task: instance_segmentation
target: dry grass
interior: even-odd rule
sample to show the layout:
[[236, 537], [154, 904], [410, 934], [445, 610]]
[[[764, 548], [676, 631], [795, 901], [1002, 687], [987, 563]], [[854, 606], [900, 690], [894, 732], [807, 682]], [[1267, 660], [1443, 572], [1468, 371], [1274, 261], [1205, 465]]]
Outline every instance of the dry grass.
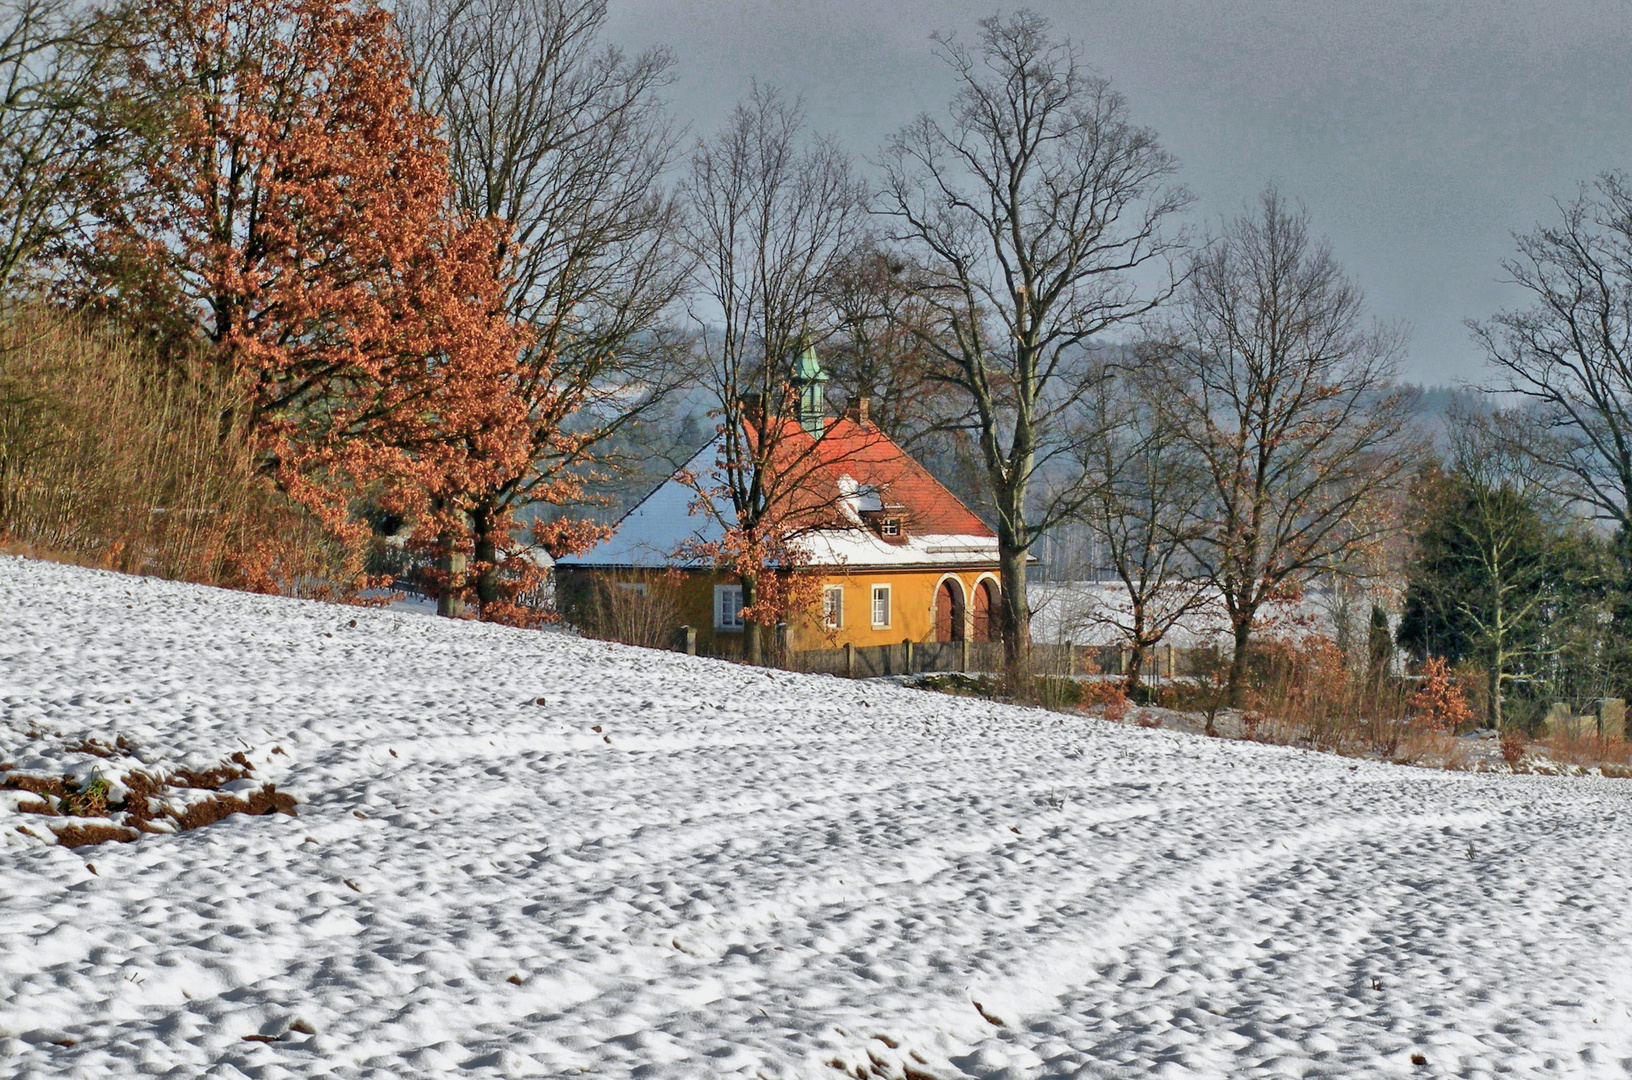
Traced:
[[1531, 744], [1532, 749], [1561, 764], [1583, 767], [1608, 766], [1623, 770], [1632, 765], [1632, 743], [1601, 739], [1595, 734], [1568, 735], [1560, 733], [1547, 736]]
[[1396, 748], [1393, 760], [1399, 763], [1454, 770], [1465, 770], [1469, 768], [1471, 759], [1469, 747], [1465, 742], [1444, 731], [1424, 730], [1410, 733], [1403, 737]]
[[[240, 751], [219, 765], [204, 771], [178, 770], [163, 774], [137, 770], [124, 774], [126, 793], [121, 801], [110, 800], [110, 786], [98, 777], [78, 785], [67, 778], [16, 772], [0, 774], [0, 788], [30, 792], [41, 801], [21, 803], [19, 811], [42, 818], [41, 824], [64, 847], [76, 847], [107, 842], [129, 842], [146, 833], [186, 831], [218, 822], [236, 813], [259, 815], [279, 813], [295, 816], [295, 800], [268, 782], [253, 791], [227, 792], [219, 790], [227, 783], [250, 778], [254, 768]], [[97, 743], [89, 751], [106, 758], [128, 757], [129, 744], [121, 737], [115, 744]], [[180, 809], [171, 804], [171, 793], [188, 793], [192, 796]], [[64, 748], [75, 751], [88, 750], [85, 744]]]
[[58, 561], [219, 585], [299, 592], [303, 583], [326, 577], [337, 555], [315, 522], [272, 488], [241, 425], [244, 398], [238, 387], [203, 362], [161, 369], [140, 342], [116, 330], [80, 321], [42, 308], [23, 308], [0, 313], [0, 540], [6, 551]]

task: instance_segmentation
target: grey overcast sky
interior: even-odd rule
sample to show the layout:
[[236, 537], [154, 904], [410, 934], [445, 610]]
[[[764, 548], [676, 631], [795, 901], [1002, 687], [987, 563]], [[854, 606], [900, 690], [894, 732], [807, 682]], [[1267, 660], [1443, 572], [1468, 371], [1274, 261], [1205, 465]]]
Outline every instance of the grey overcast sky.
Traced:
[[[1134, 119], [1155, 128], [1182, 163], [1182, 179], [1198, 196], [1193, 216], [1198, 223], [1236, 213], [1270, 180], [1301, 201], [1366, 292], [1376, 315], [1412, 329], [1405, 375], [1423, 383], [1479, 379], [1482, 364], [1461, 323], [1523, 300], [1501, 282], [1500, 260], [1512, 249], [1511, 234], [1548, 217], [1553, 195], [1568, 196], [1579, 182], [1611, 168], [1632, 168], [1632, 0], [1036, 0], [1030, 5], [1081, 46], [1087, 60], [1128, 97]], [[672, 107], [694, 136], [714, 130], [755, 77], [803, 97], [812, 128], [835, 134], [859, 157], [871, 156], [884, 137], [921, 111], [943, 109], [950, 86], [928, 38], [938, 28], [974, 40], [979, 19], [1000, 9], [980, 0], [611, 0], [609, 36], [627, 48], [668, 45], [678, 60]]]

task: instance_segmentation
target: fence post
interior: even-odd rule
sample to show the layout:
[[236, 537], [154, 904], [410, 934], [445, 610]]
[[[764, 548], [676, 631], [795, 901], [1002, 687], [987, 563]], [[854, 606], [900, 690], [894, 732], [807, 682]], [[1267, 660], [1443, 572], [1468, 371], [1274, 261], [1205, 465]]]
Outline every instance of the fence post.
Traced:
[[1598, 733], [1600, 738], [1609, 741], [1622, 741], [1625, 736], [1626, 708], [1624, 699], [1612, 698], [1603, 698], [1597, 702]]
[[969, 669], [970, 655], [970, 643], [968, 637], [966, 636], [960, 639], [960, 651], [959, 670], [963, 673], [967, 673]]
[[1176, 652], [1174, 644], [1170, 641], [1166, 646], [1166, 657], [1167, 677], [1171, 682], [1177, 675]]
[[689, 625], [683, 625], [680, 629], [682, 650], [687, 655], [696, 655], [697, 643], [697, 629]]
[[845, 677], [852, 679], [855, 677], [855, 648], [854, 644], [850, 642], [846, 642], [844, 646], [844, 655]]
[[789, 626], [786, 622], [777, 622], [776, 627], [776, 642], [781, 666], [786, 669], [791, 669], [792, 656], [790, 647], [791, 641]]
[[903, 674], [911, 675], [914, 662], [914, 651], [913, 642], [909, 639], [903, 640], [904, 657]]

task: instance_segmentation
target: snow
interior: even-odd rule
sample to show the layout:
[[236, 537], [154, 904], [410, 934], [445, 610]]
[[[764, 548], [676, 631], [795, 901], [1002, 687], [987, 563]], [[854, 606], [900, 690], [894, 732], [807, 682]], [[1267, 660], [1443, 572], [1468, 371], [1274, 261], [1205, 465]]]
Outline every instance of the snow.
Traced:
[[811, 1077], [857, 1076], [1088, 1077], [1623, 1076], [1632, 1066], [1632, 809], [1627, 781], [1433, 772], [1111, 724], [876, 683], [789, 674], [526, 631], [241, 594], [0, 558], [0, 762], [82, 766], [69, 744], [123, 736], [156, 767], [244, 752], [261, 778], [298, 797], [298, 817], [237, 815], [197, 830], [72, 850], [22, 837], [12, 801], [0, 802], [0, 1057], [16, 1077], [498, 1077]]
[[[662, 568], [676, 564], [676, 553], [682, 548], [719, 541], [724, 535], [723, 523], [736, 521], [729, 500], [711, 492], [716, 485], [709, 482], [719, 451], [719, 439], [714, 439], [697, 452], [676, 475], [668, 478], [619, 520], [612, 536], [582, 553], [559, 559], [562, 566], [623, 566]], [[682, 474], [701, 478], [710, 488], [711, 511], [697, 505], [702, 496], [697, 488], [677, 478]]]
[[[1071, 582], [1030, 582], [1027, 597], [1032, 609], [1032, 639], [1037, 642], [1110, 646], [1126, 640], [1115, 624], [1131, 625], [1131, 610], [1127, 588], [1118, 582], [1075, 581]], [[1270, 602], [1262, 608], [1259, 621], [1267, 635], [1299, 640], [1309, 634], [1336, 635], [1338, 620], [1329, 590], [1313, 589], [1296, 602]], [[1231, 636], [1221, 597], [1214, 594], [1207, 604], [1182, 616], [1163, 641], [1183, 649], [1229, 645]], [[1370, 610], [1360, 611], [1363, 618]]]

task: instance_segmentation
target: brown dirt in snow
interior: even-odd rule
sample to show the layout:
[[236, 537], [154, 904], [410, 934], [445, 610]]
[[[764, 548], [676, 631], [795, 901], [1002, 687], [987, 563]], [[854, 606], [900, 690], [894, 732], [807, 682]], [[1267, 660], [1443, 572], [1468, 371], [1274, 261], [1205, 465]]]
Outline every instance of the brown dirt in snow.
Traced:
[[[94, 778], [81, 787], [70, 777], [53, 777], [22, 773], [0, 774], [0, 788], [30, 792], [42, 797], [39, 803], [23, 803], [18, 810], [48, 819], [42, 822], [64, 847], [78, 847], [109, 842], [130, 842], [144, 833], [187, 831], [213, 824], [237, 813], [256, 815], [281, 813], [297, 817], [294, 798], [266, 782], [259, 790], [220, 792], [223, 785], [248, 778], [254, 767], [245, 754], [236, 751], [228, 761], [206, 770], [177, 770], [163, 774], [134, 770], [123, 777], [128, 794], [122, 803], [109, 803], [106, 782]], [[133, 748], [121, 737], [112, 745], [87, 739], [66, 749], [106, 758], [121, 757]], [[180, 810], [168, 806], [167, 792], [184, 790], [216, 792], [212, 797], [194, 800]], [[108, 824], [76, 822], [52, 823], [49, 818], [108, 818]]]

